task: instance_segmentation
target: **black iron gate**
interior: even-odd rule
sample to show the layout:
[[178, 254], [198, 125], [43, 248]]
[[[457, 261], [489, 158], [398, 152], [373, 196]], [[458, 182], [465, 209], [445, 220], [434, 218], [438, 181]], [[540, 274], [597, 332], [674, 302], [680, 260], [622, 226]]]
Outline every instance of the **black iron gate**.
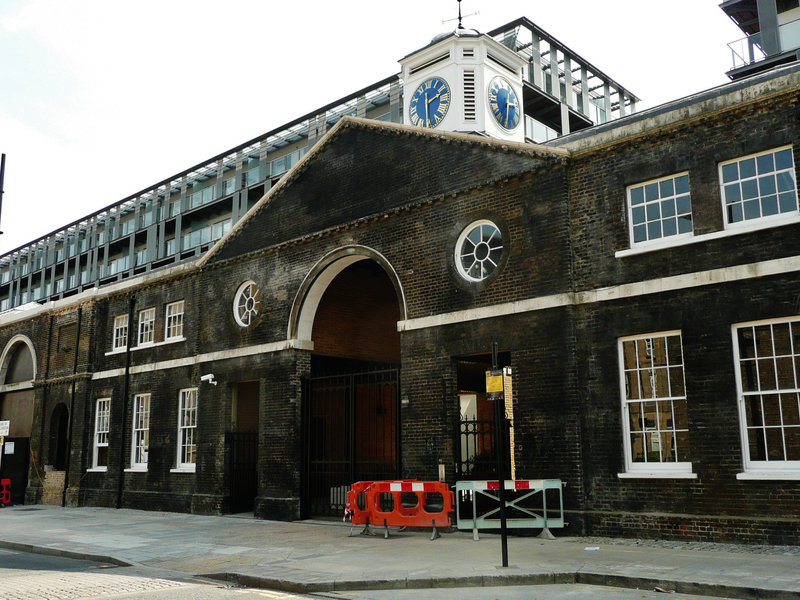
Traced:
[[[456, 462], [457, 468], [457, 475], [459, 479], [481, 480], [497, 478], [497, 460], [495, 439], [496, 435], [495, 421], [472, 419], [462, 417], [459, 422], [459, 444], [460, 452]], [[505, 460], [504, 464], [508, 466], [506, 477], [510, 477], [510, 448], [506, 445], [503, 449], [505, 453]], [[508, 423], [506, 419], [506, 439], [508, 439]]]
[[342, 515], [349, 486], [355, 481], [399, 478], [400, 467], [398, 369], [386, 369], [377, 371], [316, 377], [307, 381], [304, 416], [305, 458], [305, 477], [303, 511], [307, 515]]
[[237, 432], [227, 431], [225, 435], [225, 441], [228, 466], [227, 471], [228, 475], [231, 513], [248, 512], [254, 509], [254, 499], [257, 493], [258, 432]]

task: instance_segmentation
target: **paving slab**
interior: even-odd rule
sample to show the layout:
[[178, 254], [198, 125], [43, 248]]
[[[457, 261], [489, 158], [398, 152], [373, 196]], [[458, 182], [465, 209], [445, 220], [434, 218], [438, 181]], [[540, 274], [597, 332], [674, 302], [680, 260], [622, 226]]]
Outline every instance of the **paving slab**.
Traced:
[[446, 587], [583, 583], [645, 588], [659, 587], [685, 593], [743, 598], [800, 598], [800, 551], [707, 544], [672, 543], [666, 547], [647, 542], [566, 537], [549, 540], [533, 537], [510, 537], [508, 543], [509, 567], [501, 567], [500, 536], [483, 533], [480, 541], [473, 541], [471, 532], [452, 531], [433, 541], [421, 530], [395, 532], [389, 537], [352, 535], [350, 525], [325, 521], [279, 522], [266, 520], [89, 507], [75, 508], [31, 506], [0, 509], [0, 547], [160, 568], [254, 586], [299, 592]]

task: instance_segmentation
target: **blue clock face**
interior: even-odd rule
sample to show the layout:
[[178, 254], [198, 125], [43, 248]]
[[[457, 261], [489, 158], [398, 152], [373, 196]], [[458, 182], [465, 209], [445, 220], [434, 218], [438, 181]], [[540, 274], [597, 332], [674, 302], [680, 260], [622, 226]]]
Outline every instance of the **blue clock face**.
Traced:
[[409, 118], [411, 123], [416, 126], [427, 127], [436, 127], [443, 119], [450, 105], [451, 95], [449, 86], [443, 78], [433, 77], [420, 84], [411, 98], [409, 106]]
[[504, 128], [509, 130], [514, 129], [518, 126], [521, 116], [521, 106], [517, 95], [510, 83], [504, 77], [494, 77], [490, 83], [488, 90], [489, 108], [496, 121]]

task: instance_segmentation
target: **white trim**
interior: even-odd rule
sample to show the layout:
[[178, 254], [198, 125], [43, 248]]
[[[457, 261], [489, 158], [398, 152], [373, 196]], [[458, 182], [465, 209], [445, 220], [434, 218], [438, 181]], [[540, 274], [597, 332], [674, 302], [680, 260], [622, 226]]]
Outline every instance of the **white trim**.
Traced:
[[148, 469], [145, 467], [132, 467], [130, 468], [126, 468], [125, 467], [124, 472], [129, 473], [146, 473]]
[[[283, 340], [281, 341], [235, 349], [212, 352], [176, 359], [133, 366], [130, 369], [130, 374], [139, 374], [158, 370], [171, 369], [195, 365], [200, 363], [244, 357], [260, 354], [278, 352], [291, 349], [308, 350], [314, 350], [313, 342], [302, 340]], [[124, 368], [95, 372], [92, 376], [92, 380], [96, 380], [122, 376], [125, 372]]]
[[[685, 373], [684, 356], [681, 330], [668, 330], [670, 331], [655, 332], [626, 336], [617, 339], [619, 387], [619, 395], [621, 403], [621, 411], [623, 442], [623, 449], [626, 471], [625, 476], [634, 478], [638, 477], [647, 478], [672, 478], [692, 475], [692, 462], [688, 461], [638, 462], [633, 462], [630, 422], [630, 408], [632, 404], [648, 402], [670, 401], [674, 412], [674, 401], [683, 401], [687, 407], [687, 425], [688, 423], [688, 401], [685, 380]], [[624, 347], [624, 343], [663, 337], [666, 351], [668, 353], [667, 338], [679, 337], [681, 361], [680, 365], [683, 382], [683, 396], [671, 395], [664, 397], [629, 399], [626, 393], [626, 375]], [[668, 362], [667, 368], [678, 366]], [[677, 432], [674, 421], [672, 432]], [[671, 376], [667, 373], [670, 383], [671, 391]], [[659, 437], [659, 454], [661, 454]], [[636, 370], [640, 367], [637, 361]], [[643, 436], [642, 440], [643, 446], [645, 441]]]
[[[112, 325], [112, 352], [124, 352], [128, 344], [128, 339], [130, 332], [127, 314], [115, 316]], [[118, 336], [117, 333], [123, 329], [125, 330], [124, 341], [122, 341], [122, 335]], [[124, 325], [117, 325], [118, 321], [124, 321]]]
[[[800, 460], [753, 460], [750, 456], [750, 449], [747, 428], [745, 398], [743, 390], [741, 371], [741, 360], [739, 342], [737, 333], [739, 329], [764, 325], [800, 323], [800, 316], [791, 316], [737, 323], [733, 323], [730, 329], [731, 333], [736, 391], [736, 398], [738, 415], [743, 472], [737, 474], [737, 479], [770, 480], [795, 479], [800, 481]], [[764, 392], [778, 394], [787, 391], [777, 388], [773, 390], [764, 390]], [[771, 342], [774, 346], [774, 337]]]
[[796, 471], [780, 471], [776, 470], [771, 472], [767, 471], [763, 471], [751, 470], [753, 471], [748, 471], [737, 473], [736, 478], [738, 480], [800, 480], [800, 472]]
[[87, 467], [86, 472], [107, 472], [107, 467], [91, 467], [93, 468], [88, 468]]
[[[718, 179], [720, 202], [723, 218], [723, 225], [726, 231], [739, 229], [750, 230], [750, 223], [764, 223], [767, 227], [800, 219], [800, 210], [798, 210], [798, 204], [796, 170], [792, 145], [786, 145], [737, 157], [718, 163]], [[743, 220], [732, 223], [729, 222], [724, 190], [725, 185], [730, 185], [735, 182], [724, 183], [722, 171], [724, 166], [741, 162], [748, 159], [777, 153], [789, 149], [792, 160], [792, 165], [790, 170], [795, 180], [795, 210], [789, 212], [749, 219], [743, 218]], [[763, 207], [762, 201], [763, 197], [759, 191], [758, 199], [760, 207]], [[751, 177], [747, 177], [748, 180], [758, 180], [758, 175]], [[736, 182], [741, 182], [743, 178], [739, 177]]]
[[752, 279], [769, 276], [800, 272], [800, 255], [778, 259], [678, 275], [656, 279], [634, 282], [582, 292], [557, 294], [484, 307], [398, 321], [398, 332], [469, 322], [478, 320], [573, 305], [589, 304], [634, 297]]
[[33, 381], [28, 381], [26, 382], [21, 382], [8, 384], [4, 384], [0, 385], [0, 393], [20, 391], [33, 388]]
[[620, 479], [697, 479], [697, 474], [692, 472], [670, 471], [657, 472], [655, 471], [648, 471], [638, 472], [634, 471], [632, 472], [626, 472], [618, 473], [617, 476]]
[[790, 215], [780, 220], [748, 222], [746, 226], [716, 231], [709, 233], [684, 237], [677, 239], [675, 237], [665, 238], [659, 243], [655, 243], [644, 246], [639, 245], [635, 247], [615, 252], [615, 258], [622, 258], [672, 248], [729, 237], [772, 228], [800, 223], [800, 214]]
[[[631, 198], [631, 192], [633, 188], [645, 187], [651, 184], [659, 184], [663, 181], [672, 180], [685, 176], [689, 177], [689, 171], [684, 171], [654, 179], [647, 180], [632, 184], [626, 187], [626, 194], [629, 244], [631, 248], [641, 249], [656, 246], [673, 245], [666, 242], [671, 241], [684, 239], [692, 237], [694, 229], [694, 220], [691, 208], [691, 179], [689, 183], [690, 188], [688, 193], [690, 204], [690, 210], [689, 214], [692, 219], [692, 231], [683, 233], [678, 233], [668, 236], [662, 236], [652, 240], [648, 239], [640, 242], [634, 242], [633, 204]], [[646, 212], [647, 201], [645, 197], [641, 205]], [[678, 193], [673, 193], [671, 198], [677, 202]], [[658, 222], [663, 223], [663, 217], [660, 217]], [[663, 199], [659, 197], [659, 204]], [[676, 219], [677, 217], [677, 204], [676, 206]]]
[[[176, 469], [184, 471], [192, 470], [193, 472], [196, 468], [197, 454], [197, 449], [199, 398], [197, 387], [183, 388], [179, 390], [179, 402], [177, 416], [177, 446]], [[191, 446], [195, 447], [192, 455], [194, 460], [190, 462], [183, 460], [184, 449]], [[188, 411], [193, 411], [193, 419], [192, 424], [185, 424], [185, 417]], [[187, 410], [186, 400], [190, 396], [193, 400], [193, 406]], [[191, 434], [191, 444], [184, 443], [188, 440], [183, 435], [189, 436]]]
[[26, 335], [20, 334], [16, 334], [7, 342], [0, 357], [0, 383], [6, 386], [5, 381], [9, 357], [9, 352], [14, 345], [18, 342], [24, 343], [28, 348], [31, 354], [32, 364], [32, 378], [27, 382], [18, 382], [6, 385], [13, 386], [23, 384], [29, 384], [32, 388], [32, 382], [36, 379], [37, 373], [37, 356], [32, 341]]
[[170, 473], [195, 473], [196, 471], [195, 467], [193, 465], [191, 468], [187, 466], [188, 467], [172, 468], [170, 469]]
[[[489, 226], [495, 230], [501, 244], [499, 248], [502, 256], [504, 240], [500, 229], [493, 221], [486, 219], [480, 219], [471, 223], [462, 230], [456, 242], [453, 252], [454, 260], [457, 272], [465, 280], [472, 283], [481, 282], [488, 278], [493, 273], [500, 268], [500, 260], [485, 276], [477, 277], [471, 276], [463, 266], [462, 261], [462, 252], [463, 246], [469, 235], [475, 230], [484, 226]], [[490, 252], [496, 248], [491, 248], [484, 261], [489, 259]], [[483, 274], [483, 261], [481, 261], [481, 274]], [[470, 238], [470, 242], [476, 247], [478, 246]], [[490, 236], [490, 240], [494, 238], [495, 232]], [[481, 231], [481, 243], [483, 243], [482, 230]]]
[[[165, 309], [164, 339], [162, 343], [173, 341], [179, 341], [185, 339], [183, 333], [184, 327], [185, 303], [183, 299], [176, 301], [166, 304]], [[171, 318], [173, 320], [180, 320], [180, 334], [169, 336]], [[180, 305], [180, 312], [170, 314], [170, 308]]]
[[[133, 346], [129, 349], [133, 352], [133, 351], [167, 345], [186, 341], [186, 337], [182, 337], [178, 338], [174, 338], [165, 340], [161, 342], [150, 343], [142, 345]], [[118, 349], [107, 352], [103, 355], [110, 356], [120, 354], [124, 354], [127, 348], [123, 347]]]

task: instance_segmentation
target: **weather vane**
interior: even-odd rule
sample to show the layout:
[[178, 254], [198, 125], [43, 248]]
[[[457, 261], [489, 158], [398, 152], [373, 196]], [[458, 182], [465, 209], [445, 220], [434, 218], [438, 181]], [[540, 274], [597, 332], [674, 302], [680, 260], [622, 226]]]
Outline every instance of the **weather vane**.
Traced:
[[[456, 20], [458, 21], [457, 29], [464, 29], [462, 23], [461, 4], [461, 0], [457, 0], [458, 4], [458, 15], [457, 19], [448, 19], [442, 21], [443, 24], [449, 22]], [[479, 15], [479, 10], [472, 13], [462, 17], [464, 18]]]

